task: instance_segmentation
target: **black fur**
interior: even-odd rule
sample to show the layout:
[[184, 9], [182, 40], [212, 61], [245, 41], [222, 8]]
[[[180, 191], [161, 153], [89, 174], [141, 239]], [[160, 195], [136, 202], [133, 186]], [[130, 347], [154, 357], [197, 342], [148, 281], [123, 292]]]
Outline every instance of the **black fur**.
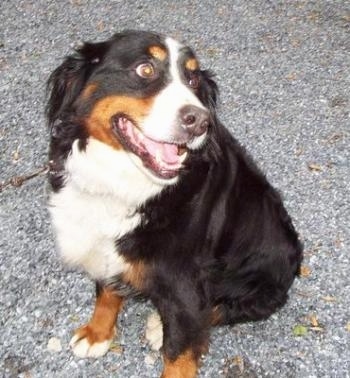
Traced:
[[150, 201], [141, 209], [144, 221], [140, 227], [116, 242], [129, 260], [142, 259], [153, 268], [146, 291], [160, 312], [165, 326], [165, 334], [169, 334], [169, 345], [165, 344], [169, 355], [176, 356], [190, 345], [196, 345], [199, 351], [210, 325], [208, 316], [215, 306], [220, 314], [221, 324], [233, 324], [244, 321], [265, 319], [286, 303], [288, 297], [287, 292], [299, 270], [302, 257], [302, 247], [289, 217], [282, 204], [280, 196], [271, 186], [249, 157], [220, 123], [213, 126], [210, 140], [205, 149], [192, 157], [191, 167], [183, 175], [179, 184], [164, 191], [160, 197]]
[[[277, 191], [272, 187], [245, 151], [217, 119], [216, 110], [217, 87], [210, 73], [201, 70], [201, 84], [197, 95], [211, 112], [211, 122], [208, 141], [204, 148], [191, 154], [186, 169], [181, 172], [179, 182], [175, 185], [167, 188], [158, 196], [150, 200], [138, 210], [142, 215], [142, 224], [132, 232], [115, 241], [122, 254], [131, 262], [143, 261], [148, 268], [143, 293], [150, 298], [160, 313], [164, 327], [164, 352], [172, 360], [191, 347], [198, 356], [207, 340], [214, 310], [220, 324], [233, 324], [243, 321], [265, 319], [285, 304], [288, 297], [287, 293], [299, 270], [302, 257], [302, 246]], [[109, 64], [103, 61], [107, 55], [120, 61], [126, 46], [115, 43], [124, 37], [119, 34], [114, 41], [113, 52], [111, 56], [112, 42], [86, 45], [54, 72], [50, 80], [51, 95], [47, 112], [51, 131], [50, 159], [57, 165], [57, 172], [62, 171], [64, 162], [69, 153], [73, 140], [78, 139], [83, 149], [88, 136], [79, 121], [79, 113], [74, 106], [74, 102], [89, 77]], [[58, 190], [65, 184], [59, 174], [50, 180], [54, 190]], [[134, 50], [140, 49], [142, 44], [141, 34], [135, 33]], [[119, 286], [120, 277], [107, 285]], [[135, 96], [139, 95], [138, 88], [134, 88]], [[154, 39], [159, 43], [159, 37], [152, 34]]]

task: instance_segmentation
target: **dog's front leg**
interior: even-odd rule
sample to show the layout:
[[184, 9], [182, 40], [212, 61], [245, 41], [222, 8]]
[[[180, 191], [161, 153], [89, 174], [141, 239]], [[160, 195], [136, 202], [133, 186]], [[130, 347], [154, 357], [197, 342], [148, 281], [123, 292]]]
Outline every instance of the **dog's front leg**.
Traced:
[[195, 378], [197, 375], [198, 365], [198, 361], [199, 357], [195, 355], [194, 351], [190, 348], [179, 355], [175, 359], [171, 359], [164, 354], [164, 368], [162, 373], [161, 378]]
[[76, 330], [75, 334], [71, 340], [70, 345], [75, 355], [79, 357], [98, 357], [104, 355], [108, 350], [116, 332], [115, 330], [118, 313], [120, 312], [123, 302], [123, 298], [116, 294], [111, 287], [105, 286], [97, 282], [96, 285], [96, 301], [93, 315], [90, 321], [85, 325]]
[[210, 311], [203, 303], [203, 299], [199, 295], [193, 287], [186, 287], [187, 293], [178, 295], [169, 291], [164, 292], [165, 296], [161, 298], [157, 298], [153, 301], [159, 312], [163, 327], [163, 351], [164, 367], [161, 378], [194, 378], [197, 374], [199, 360], [201, 355], [207, 352], [210, 323], [211, 318]]

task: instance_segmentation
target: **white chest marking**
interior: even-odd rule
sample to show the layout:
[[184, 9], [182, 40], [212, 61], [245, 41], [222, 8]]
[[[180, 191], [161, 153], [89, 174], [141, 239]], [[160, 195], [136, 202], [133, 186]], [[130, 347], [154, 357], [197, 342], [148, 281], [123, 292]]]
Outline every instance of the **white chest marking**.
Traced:
[[134, 229], [139, 223], [140, 217], [136, 215], [130, 216], [131, 210], [122, 202], [110, 197], [101, 197], [77, 191], [73, 186], [68, 185], [57, 194], [52, 195], [50, 202], [51, 206], [50, 210], [57, 237], [57, 243], [63, 259], [69, 265], [82, 267], [95, 279], [107, 278], [123, 272], [127, 267], [123, 258], [119, 255], [115, 245], [117, 238]]
[[85, 152], [79, 151], [75, 142], [71, 155], [67, 160], [66, 166], [67, 174], [65, 187], [58, 192], [51, 195], [50, 202], [50, 210], [58, 247], [64, 261], [70, 265], [83, 268], [95, 279], [104, 279], [123, 272], [129, 266], [117, 249], [116, 240], [134, 229], [139, 225], [141, 218], [136, 209], [148, 199], [154, 196], [162, 190], [163, 186], [153, 182], [137, 168], [124, 151], [116, 151], [100, 142], [94, 140], [90, 140]]

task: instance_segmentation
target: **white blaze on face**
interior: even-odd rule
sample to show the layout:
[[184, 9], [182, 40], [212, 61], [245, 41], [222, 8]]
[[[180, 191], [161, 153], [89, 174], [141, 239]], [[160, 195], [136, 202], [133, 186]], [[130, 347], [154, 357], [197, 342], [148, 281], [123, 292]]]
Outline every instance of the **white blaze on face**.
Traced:
[[[181, 127], [179, 120], [179, 110], [186, 105], [193, 105], [202, 109], [206, 109], [199, 99], [189, 87], [184, 83], [182, 74], [179, 70], [181, 69], [179, 61], [183, 45], [171, 38], [167, 38], [165, 42], [168, 49], [169, 57], [169, 82], [166, 86], [157, 96], [149, 114], [141, 126], [144, 134], [153, 139], [159, 141], [164, 141], [172, 143], [183, 143], [187, 140], [182, 141], [178, 140], [177, 133], [177, 128]], [[200, 147], [206, 136], [206, 132], [202, 135], [194, 138], [187, 146], [193, 149]]]

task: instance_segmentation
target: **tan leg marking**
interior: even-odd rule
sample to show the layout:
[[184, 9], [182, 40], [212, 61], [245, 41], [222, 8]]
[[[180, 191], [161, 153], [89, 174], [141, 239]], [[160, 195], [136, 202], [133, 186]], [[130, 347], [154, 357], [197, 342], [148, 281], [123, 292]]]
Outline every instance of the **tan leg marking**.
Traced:
[[140, 261], [138, 262], [129, 263], [130, 265], [129, 269], [123, 274], [123, 281], [131, 285], [135, 288], [141, 292], [144, 286], [144, 282], [146, 275], [146, 265], [141, 261]]
[[194, 356], [193, 351], [189, 350], [179, 356], [175, 361], [171, 361], [164, 356], [164, 369], [161, 378], [195, 378], [197, 374], [197, 370], [198, 366], [197, 360]]
[[108, 350], [115, 334], [115, 326], [118, 314], [122, 307], [123, 299], [114, 293], [112, 290], [104, 288], [96, 300], [94, 313], [89, 323], [77, 330], [71, 340], [70, 345], [75, 355], [82, 358], [87, 357], [98, 357], [104, 355]]

